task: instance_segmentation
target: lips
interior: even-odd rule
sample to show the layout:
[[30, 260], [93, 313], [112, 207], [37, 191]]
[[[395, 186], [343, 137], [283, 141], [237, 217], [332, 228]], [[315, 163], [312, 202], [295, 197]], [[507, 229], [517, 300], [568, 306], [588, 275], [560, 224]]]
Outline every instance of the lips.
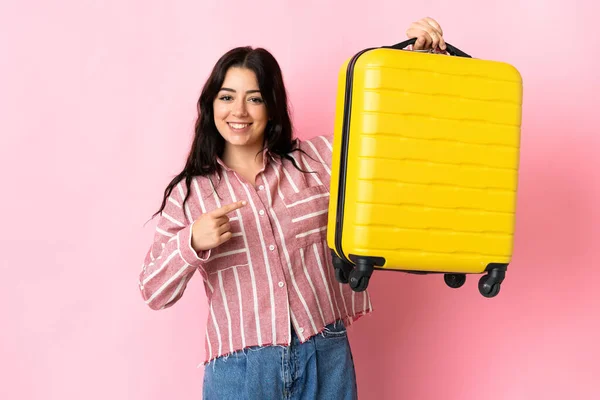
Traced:
[[229, 122], [228, 125], [232, 128], [238, 130], [242, 130], [246, 128], [252, 124], [250, 123], [233, 123]]

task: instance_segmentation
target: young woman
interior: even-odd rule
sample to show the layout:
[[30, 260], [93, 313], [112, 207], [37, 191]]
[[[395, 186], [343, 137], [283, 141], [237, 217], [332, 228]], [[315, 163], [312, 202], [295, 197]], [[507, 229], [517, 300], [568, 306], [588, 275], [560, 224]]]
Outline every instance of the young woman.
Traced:
[[[286, 92], [278, 63], [267, 50], [242, 47], [229, 51], [218, 60], [200, 95], [193, 144], [183, 171], [172, 180], [165, 191], [154, 241], [146, 256], [140, 276], [140, 290], [147, 305], [156, 310], [170, 307], [181, 298], [188, 282], [196, 271], [201, 275], [209, 301], [209, 316], [205, 338], [206, 347], [204, 399], [353, 399], [357, 397], [355, 370], [345, 327], [372, 310], [368, 291], [357, 293], [335, 281], [326, 235], [332, 144], [332, 136], [319, 136], [303, 141], [294, 139]], [[440, 27], [433, 19], [425, 18], [409, 26], [408, 38], [418, 37], [415, 48], [445, 48]]]

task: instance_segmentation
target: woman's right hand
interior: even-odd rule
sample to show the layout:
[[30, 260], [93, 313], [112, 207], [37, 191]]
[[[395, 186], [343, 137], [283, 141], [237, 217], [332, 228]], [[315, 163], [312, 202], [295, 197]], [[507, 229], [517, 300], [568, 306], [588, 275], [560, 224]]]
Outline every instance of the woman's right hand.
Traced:
[[236, 210], [246, 205], [246, 201], [239, 201], [224, 206], [220, 208], [201, 215], [192, 225], [192, 236], [191, 241], [193, 249], [198, 252], [212, 249], [231, 239], [232, 235], [230, 231], [231, 228], [227, 214]]

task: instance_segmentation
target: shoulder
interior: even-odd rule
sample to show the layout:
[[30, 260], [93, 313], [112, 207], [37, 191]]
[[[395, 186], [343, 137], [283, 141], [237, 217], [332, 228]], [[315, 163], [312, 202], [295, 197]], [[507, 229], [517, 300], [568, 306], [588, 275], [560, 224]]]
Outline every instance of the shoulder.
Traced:
[[309, 168], [324, 178], [328, 179], [331, 174], [333, 135], [318, 135], [310, 138], [298, 140], [298, 149], [308, 157], [302, 157], [304, 163], [308, 165]]
[[332, 151], [333, 147], [333, 135], [319, 135], [306, 139], [299, 139], [298, 143], [298, 147], [301, 151], [306, 153], [309, 157], [327, 165], [331, 164]]
[[308, 150], [321, 152], [326, 151], [332, 152], [333, 134], [326, 134], [324, 135], [319, 135], [306, 139], [298, 139], [299, 147], [303, 150], [307, 151]]

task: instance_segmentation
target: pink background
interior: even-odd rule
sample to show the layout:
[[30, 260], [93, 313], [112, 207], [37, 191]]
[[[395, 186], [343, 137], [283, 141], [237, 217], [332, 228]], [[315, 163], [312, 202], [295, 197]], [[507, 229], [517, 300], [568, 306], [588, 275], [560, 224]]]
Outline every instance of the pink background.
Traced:
[[2, 228], [0, 233], [2, 328], [0, 332], [0, 399], [199, 399], [201, 395], [202, 361], [206, 303], [200, 280], [193, 279], [180, 303], [160, 313], [145, 307], [135, 283], [155, 222], [144, 224], [158, 207], [165, 184], [181, 167], [189, 145], [198, 93], [215, 60], [232, 46], [248, 44], [270, 48], [281, 63], [293, 105], [295, 123], [302, 138], [332, 131], [337, 70], [344, 59], [363, 47], [391, 44], [404, 39], [405, 28], [415, 19], [429, 15], [441, 21], [447, 41], [476, 57], [506, 61], [520, 69], [525, 83], [522, 156], [515, 256], [499, 298], [481, 298], [473, 276], [462, 290], [449, 290], [440, 278], [388, 273], [375, 276], [370, 287], [376, 314], [354, 326], [351, 335], [362, 399], [599, 399], [598, 362], [600, 355], [600, 218], [599, 59], [596, 2], [589, 1], [541, 0], [490, 2], [472, 0], [407, 2], [378, 0], [361, 1], [117, 1], [67, 0], [59, 1], [3, 1], [0, 5], [0, 150]]

